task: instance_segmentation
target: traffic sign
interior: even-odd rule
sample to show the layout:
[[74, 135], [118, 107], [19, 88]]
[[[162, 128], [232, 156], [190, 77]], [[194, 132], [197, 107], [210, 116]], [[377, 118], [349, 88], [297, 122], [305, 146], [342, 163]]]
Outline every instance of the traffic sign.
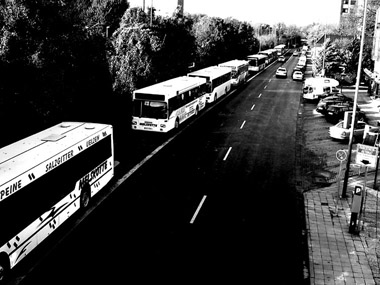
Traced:
[[347, 158], [347, 151], [345, 150], [339, 150], [336, 152], [336, 156], [339, 161], [341, 161], [341, 162], [346, 160]]

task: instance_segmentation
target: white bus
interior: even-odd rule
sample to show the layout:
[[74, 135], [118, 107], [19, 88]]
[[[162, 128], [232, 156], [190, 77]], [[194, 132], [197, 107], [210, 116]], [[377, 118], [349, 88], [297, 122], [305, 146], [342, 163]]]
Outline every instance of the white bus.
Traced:
[[162, 82], [134, 91], [132, 101], [132, 129], [137, 130], [160, 132], [167, 132], [174, 128], [178, 128], [180, 124], [192, 116], [198, 114], [198, 112], [204, 108], [206, 104], [206, 80], [202, 78], [191, 78], [186, 76], [182, 76]]
[[256, 55], [251, 55], [247, 56], [247, 59], [249, 63], [249, 72], [257, 72], [262, 70], [265, 69], [266, 65], [266, 61], [267, 57], [266, 55], [258, 54], [254, 54]]
[[277, 59], [277, 50], [273, 49], [267, 49], [269, 50], [260, 51], [259, 54], [267, 56], [266, 61], [266, 65], [269, 65], [270, 64]]
[[189, 77], [198, 77], [206, 79], [207, 85], [206, 95], [206, 99], [207, 103], [211, 103], [230, 92], [232, 86], [231, 77], [232, 72], [230, 68], [225, 67], [211, 66], [188, 74]]
[[227, 62], [219, 64], [218, 66], [223, 67], [228, 67], [230, 68], [232, 72], [231, 79], [231, 84], [235, 87], [245, 83], [247, 79], [248, 75], [248, 68], [249, 66], [248, 61], [242, 60], [232, 60]]
[[111, 125], [70, 122], [64, 122], [0, 149], [0, 214], [1, 220], [0, 243], [0, 280], [4, 280], [7, 273], [72, 215], [79, 209], [87, 207], [92, 196], [102, 189], [114, 176], [113, 129]]
[[273, 48], [277, 50], [277, 55], [279, 56], [284, 54], [286, 46], [285, 44], [281, 44], [276, 46]]

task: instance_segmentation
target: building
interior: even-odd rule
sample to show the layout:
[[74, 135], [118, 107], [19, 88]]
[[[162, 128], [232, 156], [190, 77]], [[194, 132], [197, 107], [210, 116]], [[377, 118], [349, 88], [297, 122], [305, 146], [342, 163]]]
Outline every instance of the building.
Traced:
[[129, 0], [130, 6], [133, 7], [140, 7], [145, 11], [151, 7], [152, 6], [154, 7], [156, 15], [164, 16], [168, 16], [168, 17], [172, 16], [174, 12], [179, 13], [183, 16], [184, 10], [184, 0]]
[[340, 23], [342, 23], [342, 20], [348, 17], [353, 14], [362, 13], [361, 10], [362, 7], [364, 7], [364, 0], [341, 0], [341, 8]]

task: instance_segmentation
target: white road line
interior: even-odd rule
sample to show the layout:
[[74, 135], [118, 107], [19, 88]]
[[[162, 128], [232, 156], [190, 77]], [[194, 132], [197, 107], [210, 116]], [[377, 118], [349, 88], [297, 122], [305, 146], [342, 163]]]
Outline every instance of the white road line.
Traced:
[[269, 79], [269, 82], [271, 82], [271, 79]]
[[229, 147], [229, 148], [224, 158], [223, 157], [224, 162], [227, 158], [232, 148], [233, 147]]
[[264, 89], [268, 88], [267, 87], [267, 86], [268, 85], [264, 86]]
[[241, 130], [244, 126], [246, 122], [247, 121], [244, 121], [241, 126], [240, 128]]
[[251, 109], [252, 111], [255, 107], [255, 104], [253, 104], [253, 107], [252, 105]]
[[259, 99], [262, 95], [262, 94], [261, 92], [258, 96]]
[[193, 224], [203, 204], [207, 196], [205, 195], [204, 195], [194, 214], [190, 222], [190, 224]]

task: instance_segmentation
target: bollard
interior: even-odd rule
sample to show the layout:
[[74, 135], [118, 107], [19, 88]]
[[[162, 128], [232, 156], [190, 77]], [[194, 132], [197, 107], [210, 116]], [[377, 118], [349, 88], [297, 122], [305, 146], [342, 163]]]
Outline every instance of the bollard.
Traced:
[[352, 196], [351, 215], [349, 229], [349, 233], [356, 233], [357, 231], [357, 221], [358, 215], [361, 209], [362, 199], [362, 193], [363, 187], [360, 185], [356, 185], [353, 192], [352, 191]]

